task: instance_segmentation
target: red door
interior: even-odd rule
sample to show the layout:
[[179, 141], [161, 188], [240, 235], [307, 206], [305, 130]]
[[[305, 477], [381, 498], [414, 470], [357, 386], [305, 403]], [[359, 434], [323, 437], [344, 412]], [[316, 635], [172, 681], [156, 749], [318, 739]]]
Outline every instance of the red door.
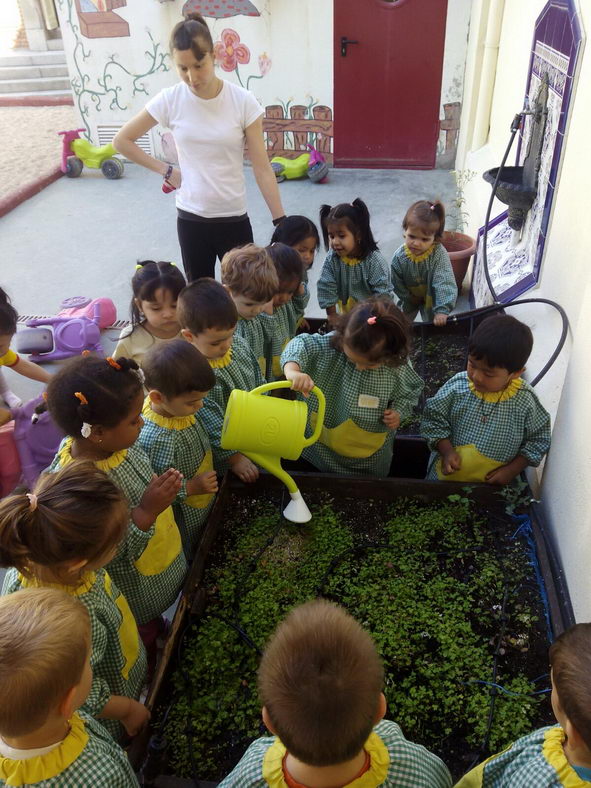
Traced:
[[434, 166], [439, 128], [439, 111], [447, 5], [446, 0], [334, 0], [334, 153], [336, 166], [378, 168], [430, 168]]

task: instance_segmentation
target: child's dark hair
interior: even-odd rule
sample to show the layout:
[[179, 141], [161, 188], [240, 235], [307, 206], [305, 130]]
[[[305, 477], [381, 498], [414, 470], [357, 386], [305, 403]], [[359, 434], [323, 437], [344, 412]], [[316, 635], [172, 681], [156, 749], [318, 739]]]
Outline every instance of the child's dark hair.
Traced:
[[190, 49], [198, 62], [208, 53], [213, 53], [214, 47], [212, 37], [208, 26], [203, 16], [197, 12], [193, 12], [185, 15], [184, 19], [176, 24], [172, 31], [169, 44], [170, 50], [185, 51]]
[[343, 609], [325, 600], [315, 600], [293, 609], [278, 627], [267, 646], [261, 660], [258, 677], [260, 695], [274, 729], [289, 753], [307, 765], [326, 766], [343, 763], [359, 754], [377, 720], [383, 683], [383, 668], [376, 648], [369, 634]]
[[0, 566], [15, 567], [24, 575], [32, 577], [31, 565], [46, 567], [54, 574], [65, 576], [66, 562], [84, 559], [90, 564], [109, 553], [123, 538], [129, 521], [129, 512], [127, 502], [119, 487], [92, 462], [79, 460], [70, 463], [56, 473], [42, 474], [34, 489], [34, 497], [23, 494], [10, 496], [0, 501]]
[[83, 423], [94, 424], [109, 428], [117, 426], [129, 413], [132, 404], [142, 391], [142, 383], [137, 362], [120, 356], [117, 360], [88, 355], [72, 358], [51, 378], [47, 388], [47, 404], [49, 412], [56, 423], [68, 436], [80, 437]]
[[355, 236], [359, 252], [359, 257], [364, 258], [372, 251], [377, 250], [378, 246], [373, 236], [370, 225], [370, 216], [367, 206], [360, 198], [356, 198], [351, 204], [347, 203], [339, 204], [333, 207], [325, 204], [320, 207], [320, 220], [325, 248], [329, 248], [328, 231], [329, 225], [344, 224], [351, 233]]
[[468, 348], [469, 355], [479, 360], [483, 360], [491, 367], [499, 367], [505, 369], [510, 373], [518, 372], [523, 369], [531, 353], [533, 345], [533, 336], [529, 327], [512, 316], [506, 315], [494, 315], [483, 320], [470, 337]]
[[287, 245], [293, 247], [311, 237], [315, 239], [316, 243], [316, 250], [320, 245], [320, 240], [318, 230], [314, 222], [302, 215], [290, 215], [283, 219], [275, 229], [271, 239], [271, 243], [279, 242]]
[[12, 305], [9, 297], [5, 291], [0, 287], [0, 335], [13, 335], [16, 331], [18, 314], [16, 310]]
[[588, 750], [591, 751], [591, 623], [581, 623], [573, 626], [561, 634], [550, 646], [549, 654], [553, 680], [560, 706], [571, 723], [582, 738]]
[[143, 318], [138, 304], [142, 301], [153, 301], [157, 290], [161, 289], [169, 292], [175, 302], [180, 292], [185, 287], [186, 282], [182, 273], [175, 265], [169, 262], [147, 260], [138, 262], [138, 267], [131, 281], [133, 295], [130, 308], [132, 325], [135, 326], [141, 323]]
[[210, 328], [223, 329], [230, 329], [237, 325], [238, 319], [238, 313], [233, 300], [224, 286], [212, 278], [204, 277], [190, 283], [180, 292], [177, 304], [177, 316], [182, 329], [186, 329], [197, 335]]
[[206, 357], [192, 344], [181, 339], [177, 339], [152, 347], [146, 354], [142, 363], [142, 368], [145, 375], [145, 384], [148, 389], [155, 389], [168, 398], [179, 396], [191, 392], [208, 392], [215, 384], [215, 375]]
[[374, 296], [354, 306], [351, 311], [339, 317], [331, 342], [332, 347], [342, 351], [344, 343], [355, 352], [364, 357], [371, 363], [383, 362], [387, 366], [396, 367], [402, 365], [408, 358], [411, 342], [411, 323], [402, 311], [386, 296]]
[[420, 200], [413, 203], [408, 209], [404, 217], [402, 224], [404, 230], [407, 230], [409, 226], [418, 227], [424, 230], [427, 235], [434, 235], [434, 240], [438, 242], [441, 241], [445, 226], [445, 208], [443, 204], [440, 200], [435, 200], [431, 202], [427, 200]]
[[275, 266], [279, 283], [279, 291], [281, 291], [283, 285], [286, 285], [296, 280], [300, 283], [304, 275], [304, 265], [298, 252], [290, 246], [283, 243], [274, 243], [266, 248]]

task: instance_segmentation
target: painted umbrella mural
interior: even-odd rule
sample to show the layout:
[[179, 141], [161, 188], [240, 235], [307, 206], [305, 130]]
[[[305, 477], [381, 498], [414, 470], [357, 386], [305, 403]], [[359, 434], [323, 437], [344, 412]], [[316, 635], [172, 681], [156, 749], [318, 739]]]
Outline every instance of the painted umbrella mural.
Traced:
[[226, 18], [238, 15], [243, 15], [255, 17], [260, 15], [260, 13], [250, 0], [187, 0], [184, 5], [182, 11], [183, 15], [194, 12], [198, 12], [204, 16], [217, 19]]

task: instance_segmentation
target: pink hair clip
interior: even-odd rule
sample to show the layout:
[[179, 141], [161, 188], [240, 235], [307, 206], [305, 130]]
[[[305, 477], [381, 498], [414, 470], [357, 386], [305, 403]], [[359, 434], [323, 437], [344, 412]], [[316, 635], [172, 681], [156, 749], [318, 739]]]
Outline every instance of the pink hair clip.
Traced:
[[367, 319], [367, 323], [370, 325], [375, 325], [377, 320], [377, 316], [372, 316]]
[[433, 204], [430, 205], [430, 210], [434, 210], [435, 209], [435, 205]]

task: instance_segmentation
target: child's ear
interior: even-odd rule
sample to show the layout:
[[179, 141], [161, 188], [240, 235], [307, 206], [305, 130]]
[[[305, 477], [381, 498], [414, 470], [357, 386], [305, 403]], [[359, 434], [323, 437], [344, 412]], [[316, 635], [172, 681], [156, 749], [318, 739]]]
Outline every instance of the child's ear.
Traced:
[[385, 696], [383, 692], [380, 695], [379, 701], [378, 710], [374, 719], [374, 725], [381, 721], [385, 716], [387, 708], [387, 704]]
[[262, 706], [262, 719], [265, 726], [272, 734], [277, 735], [273, 725], [270, 719], [266, 706]]
[[58, 705], [57, 712], [59, 716], [69, 720], [76, 710], [75, 705], [75, 701], [78, 684], [69, 689]]
[[185, 328], [181, 329], [181, 335], [184, 339], [193, 344], [194, 344], [195, 336], [189, 329], [183, 329]]
[[79, 573], [88, 563], [88, 559], [82, 559], [78, 560], [74, 560], [70, 562], [64, 562], [63, 565], [68, 573], [75, 574]]
[[104, 430], [102, 426], [97, 424], [93, 424], [95, 425], [91, 425], [91, 430], [90, 434], [87, 439], [91, 442], [95, 444], [100, 444], [104, 437]]
[[148, 392], [148, 396], [151, 402], [157, 405], [161, 405], [163, 401], [163, 397], [161, 393], [157, 390], [153, 389]]
[[569, 745], [572, 750], [588, 750], [587, 746], [578, 731], [567, 716], [564, 720], [564, 729]]
[[133, 302], [134, 300], [134, 304], [137, 308], [140, 313], [141, 314], [142, 314], [141, 303], [140, 299], [134, 297]]
[[524, 367], [516, 372], [510, 373], [509, 378], [510, 381], [514, 380], [522, 376], [526, 368], [527, 367]]

